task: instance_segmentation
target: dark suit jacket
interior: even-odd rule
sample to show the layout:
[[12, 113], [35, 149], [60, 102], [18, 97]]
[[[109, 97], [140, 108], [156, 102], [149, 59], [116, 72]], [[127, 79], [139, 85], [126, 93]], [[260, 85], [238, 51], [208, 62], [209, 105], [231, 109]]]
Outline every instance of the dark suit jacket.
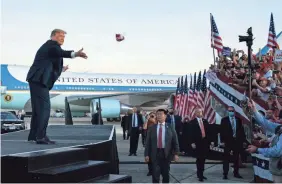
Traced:
[[[128, 132], [131, 132], [132, 126], [132, 114], [130, 114], [129, 116], [128, 114], [127, 122], [127, 124], [126, 122], [128, 129], [127, 127]], [[137, 113], [138, 124], [139, 125], [137, 126], [142, 128], [144, 123], [143, 120], [142, 115]]]
[[[201, 144], [202, 136], [201, 131], [197, 118], [194, 119], [189, 122], [189, 135], [190, 135], [189, 137], [191, 144], [194, 143], [197, 145], [197, 144]], [[210, 126], [207, 120], [203, 119], [202, 120], [204, 125], [206, 137], [209, 142], [211, 141], [210, 138], [210, 134], [211, 134], [210, 130]]]
[[[165, 133], [165, 157], [171, 159], [173, 155], [177, 154], [178, 156], [179, 150], [179, 145], [177, 136], [176, 131], [170, 126], [171, 125], [166, 123], [165, 128], [166, 128]], [[157, 156], [157, 128], [158, 124], [155, 124], [148, 129], [146, 141], [145, 152], [145, 157], [148, 156], [152, 162], [156, 160]]]
[[127, 123], [129, 122], [127, 121], [128, 115], [126, 115], [122, 117], [121, 120], [121, 127], [127, 130], [128, 126]]
[[[92, 115], [91, 123], [94, 124], [98, 125], [99, 123], [99, 113], [94, 113], [96, 114]], [[100, 123], [103, 124], [103, 120], [101, 116], [100, 119]]]
[[42, 84], [50, 89], [52, 89], [52, 88], [54, 84], [61, 74], [63, 67], [63, 58], [71, 58], [71, 52], [74, 52], [72, 51], [66, 51], [62, 50], [60, 46], [56, 41], [49, 40], [43, 44], [36, 53], [34, 61], [27, 75], [26, 81], [31, 82], [36, 82]]
[[[175, 129], [177, 133], [182, 132], [182, 120], [181, 116], [177, 115], [174, 115], [175, 123]], [[170, 115], [167, 115], [166, 122], [168, 122], [170, 125], [172, 122], [172, 120]]]
[[[233, 145], [230, 144], [233, 144], [233, 132], [231, 124], [228, 116], [223, 118], [222, 117], [220, 128], [220, 136], [221, 142], [225, 143], [225, 146], [229, 147]], [[244, 142], [246, 142], [246, 138], [243, 126], [241, 120], [237, 117], [235, 117], [236, 121], [236, 139], [238, 144], [243, 145]]]

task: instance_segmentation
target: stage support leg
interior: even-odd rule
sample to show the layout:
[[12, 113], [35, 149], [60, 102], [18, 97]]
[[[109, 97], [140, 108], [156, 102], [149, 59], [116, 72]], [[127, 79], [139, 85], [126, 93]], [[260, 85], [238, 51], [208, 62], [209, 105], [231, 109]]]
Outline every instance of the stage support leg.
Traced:
[[65, 97], [65, 125], [73, 125], [72, 115], [71, 112], [69, 104], [67, 97]]

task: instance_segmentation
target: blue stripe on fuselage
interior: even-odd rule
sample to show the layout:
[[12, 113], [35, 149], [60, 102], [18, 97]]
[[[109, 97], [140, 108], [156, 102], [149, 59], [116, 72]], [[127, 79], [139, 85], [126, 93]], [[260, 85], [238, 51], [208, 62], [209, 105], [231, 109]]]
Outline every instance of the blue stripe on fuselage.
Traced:
[[[110, 91], [117, 92], [115, 91], [122, 92], [142, 92], [157, 91], [174, 90], [177, 88], [175, 87], [157, 87], [137, 86], [108, 86], [102, 85], [98, 86], [88, 85], [55, 85], [52, 90], [53, 91], [105, 91]], [[8, 65], [1, 65], [1, 73], [2, 85], [7, 87], [7, 90], [20, 91], [25, 90], [29, 90], [29, 86], [28, 83], [22, 82], [13, 77], [8, 70]]]

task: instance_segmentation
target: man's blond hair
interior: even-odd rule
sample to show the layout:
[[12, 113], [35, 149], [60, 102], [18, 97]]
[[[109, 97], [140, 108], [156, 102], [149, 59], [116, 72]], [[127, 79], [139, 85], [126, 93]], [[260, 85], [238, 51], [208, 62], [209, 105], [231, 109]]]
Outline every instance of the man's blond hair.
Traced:
[[56, 33], [62, 33], [67, 34], [67, 32], [61, 29], [54, 29], [51, 33], [50, 37], [54, 36]]

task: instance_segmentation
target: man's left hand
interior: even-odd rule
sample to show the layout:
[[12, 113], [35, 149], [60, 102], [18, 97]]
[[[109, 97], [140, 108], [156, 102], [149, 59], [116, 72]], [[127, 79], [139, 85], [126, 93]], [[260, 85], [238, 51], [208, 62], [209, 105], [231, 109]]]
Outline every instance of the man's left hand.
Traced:
[[179, 159], [179, 156], [178, 155], [174, 155], [174, 160], [176, 163]]
[[257, 147], [253, 145], [249, 145], [248, 147], [249, 148], [245, 150], [250, 153], [255, 153], [257, 151]]
[[62, 71], [64, 72], [69, 69], [68, 64], [67, 66], [63, 66], [63, 70]]

